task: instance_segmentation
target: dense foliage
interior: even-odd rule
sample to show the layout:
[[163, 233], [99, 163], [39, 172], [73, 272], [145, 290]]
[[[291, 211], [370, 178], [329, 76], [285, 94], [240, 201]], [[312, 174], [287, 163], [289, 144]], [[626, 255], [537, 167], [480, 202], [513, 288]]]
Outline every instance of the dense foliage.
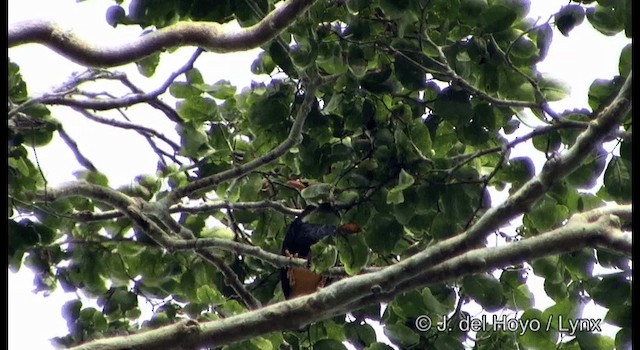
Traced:
[[[631, 0], [577, 1], [565, 6], [547, 22], [529, 19], [527, 0], [318, 0], [274, 40], [265, 43], [251, 68], [255, 75], [271, 75], [272, 80], [240, 89], [223, 80], [209, 82], [197, 68], [198, 51], [162, 94], [175, 105], [131, 87], [138, 100], [105, 96], [84, 96], [77, 86], [107, 79], [128, 82], [110, 70], [90, 70], [59, 91], [40, 97], [30, 96], [17, 64], [9, 58], [8, 231], [8, 258], [11, 271], [27, 267], [36, 273], [36, 290], [45, 292], [60, 288], [96, 298], [100, 309], [84, 306], [80, 300], [67, 303], [62, 310], [70, 334], [55, 341], [62, 346], [72, 346], [99, 338], [130, 334], [187, 319], [203, 322], [228, 318], [283, 301], [277, 271], [282, 262], [276, 259], [287, 226], [305, 205], [330, 202], [340, 215], [326, 220], [360, 225], [363, 232], [322, 242], [313, 249], [312, 269], [325, 273], [338, 263], [344, 276], [355, 275], [399, 263], [440, 242], [470, 230], [492, 206], [490, 190], [507, 190], [512, 195], [538, 178], [531, 158], [544, 156], [550, 162], [571, 151], [592, 120], [616, 97], [631, 73], [631, 43], [620, 53], [619, 76], [594, 81], [589, 90], [589, 105], [556, 112], [547, 103], [565, 98], [567, 84], [537, 71], [536, 64], [544, 60], [555, 34], [569, 35], [574, 26], [590, 25], [604, 35], [623, 33], [631, 39]], [[598, 349], [627, 348], [631, 338], [631, 266], [628, 254], [586, 242], [584, 246], [533, 248], [535, 259], [511, 257], [496, 266], [478, 261], [475, 272], [452, 267], [454, 274], [443, 280], [427, 279], [401, 292], [319, 316], [306, 331], [284, 329], [274, 322], [273, 328], [225, 347], [243, 349], [300, 348], [339, 349], [345, 340], [357, 348], [385, 349], [366, 319], [380, 321], [388, 338], [400, 348], [535, 348]], [[56, 189], [49, 187], [28, 149], [44, 147], [55, 137], [70, 138], [47, 106], [64, 105], [98, 120], [101, 110], [126, 107], [135, 103], [150, 104], [174, 123], [180, 140], [165, 140], [147, 129], [134, 129], [157, 144], [158, 172], [139, 176], [127, 187], [109, 189], [109, 178], [78, 152], [78, 183]], [[486, 236], [495, 235], [502, 246], [523, 241], [563, 227], [572, 215], [603, 206], [628, 204], [631, 199], [631, 110], [590, 149], [578, 149], [585, 157], [568, 176], [562, 174], [514, 206], [513, 216], [499, 216], [495, 228], [445, 257], [440, 263], [486, 247]], [[236, 19], [244, 28], [255, 24], [276, 7], [274, 0], [200, 1], [133, 0], [127, 7], [118, 2], [106, 13], [109, 24], [161, 28], [185, 21], [228, 22]], [[453, 325], [470, 316], [466, 307], [471, 303], [515, 319], [545, 321], [556, 316], [550, 330], [517, 332], [488, 328], [474, 334], [453, 327], [450, 332], [416, 330], [416, 319], [425, 314], [436, 322], [448, 314]], [[620, 327], [614, 338], [587, 329], [570, 337], [556, 318], [589, 318], [581, 310], [590, 299], [609, 310], [604, 322]], [[536, 309], [527, 281], [531, 273], [544, 278], [544, 291], [556, 304], [544, 310]], [[136, 62], [141, 74], [151, 77], [163, 54], [159, 52]], [[149, 301], [154, 306], [152, 319], [141, 321], [141, 306]], [[531, 147], [530, 157], [510, 157], [513, 147]], [[217, 238], [210, 247], [197, 247], [192, 238]], [[524, 214], [516, 230], [505, 230], [509, 219]], [[604, 276], [593, 273], [595, 264], [612, 271]], [[136, 127], [125, 121], [99, 127]], [[252, 246], [272, 255], [265, 257], [251, 253]], [[535, 119], [540, 126], [531, 127], [522, 122]], [[613, 141], [614, 154], [601, 145]]]

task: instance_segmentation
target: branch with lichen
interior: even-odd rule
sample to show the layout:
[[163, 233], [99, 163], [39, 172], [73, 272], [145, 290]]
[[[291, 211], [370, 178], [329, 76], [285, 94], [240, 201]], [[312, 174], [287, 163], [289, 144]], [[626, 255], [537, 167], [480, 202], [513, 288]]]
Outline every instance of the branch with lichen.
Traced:
[[52, 22], [43, 20], [26, 21], [17, 23], [10, 27], [8, 33], [8, 46], [12, 47], [29, 43], [38, 43], [46, 46], [73, 61], [86, 67], [112, 67], [134, 62], [160, 51], [181, 46], [197, 46], [212, 52], [224, 53], [249, 50], [260, 46], [270, 41], [292, 24], [305, 11], [313, 4], [316, 0], [290, 0], [268, 14], [255, 25], [236, 31], [226, 31], [219, 23], [201, 22], [181, 22], [142, 36], [132, 41], [117, 46], [107, 47], [99, 47], [88, 42], [74, 33]]

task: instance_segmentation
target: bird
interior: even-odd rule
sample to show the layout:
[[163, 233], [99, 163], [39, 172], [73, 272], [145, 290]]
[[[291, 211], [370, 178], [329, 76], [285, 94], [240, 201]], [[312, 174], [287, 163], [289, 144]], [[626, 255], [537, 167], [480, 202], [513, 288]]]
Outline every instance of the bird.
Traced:
[[[307, 206], [303, 211], [288, 227], [282, 245], [281, 254], [288, 257], [308, 259], [312, 245], [329, 236], [334, 236], [341, 233], [355, 233], [360, 231], [359, 225], [349, 223], [338, 226], [327, 224], [313, 223], [305, 222], [305, 219], [311, 214], [318, 211], [334, 211], [329, 204], [320, 204], [319, 208], [313, 205]], [[330, 283], [330, 280], [325, 276], [320, 275], [307, 268], [289, 266], [285, 266], [280, 269], [281, 287], [286, 300], [313, 293]]]

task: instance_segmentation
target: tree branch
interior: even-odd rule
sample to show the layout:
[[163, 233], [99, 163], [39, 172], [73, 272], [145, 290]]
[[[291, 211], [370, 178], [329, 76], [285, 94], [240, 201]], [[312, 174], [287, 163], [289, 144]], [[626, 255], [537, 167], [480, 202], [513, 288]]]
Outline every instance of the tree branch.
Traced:
[[180, 146], [170, 139], [161, 133], [152, 128], [147, 127], [128, 122], [119, 121], [114, 119], [104, 118], [88, 112], [86, 110], [78, 108], [72, 108], [76, 111], [80, 113], [87, 118], [91, 120], [102, 124], [109, 125], [114, 127], [136, 131], [144, 136], [149, 136], [150, 135], [159, 138], [172, 148], [176, 153], [180, 150]]
[[476, 249], [425, 270], [423, 274], [400, 284], [392, 291], [385, 293], [372, 294], [357, 301], [346, 307], [353, 309], [376, 302], [382, 302], [387, 301], [404, 292], [428, 285], [476, 273], [518, 264], [538, 258], [579, 250], [588, 247], [606, 249], [630, 257], [632, 256], [632, 238], [630, 234], [626, 234], [620, 230], [620, 222], [631, 223], [632, 205], [617, 206], [597, 208], [588, 212], [578, 213], [571, 217], [565, 226], [536, 236], [511, 243], [499, 247]]
[[[223, 319], [193, 325], [196, 330], [187, 338], [171, 338], [168, 334], [173, 334], [184, 327], [183, 322], [149, 331], [127, 336], [96, 340], [76, 347], [75, 350], [112, 349], [134, 348], [139, 349], [149, 349], [156, 344], [160, 338], [167, 342], [165, 348], [194, 347], [215, 347], [251, 338], [275, 331], [297, 329], [309, 323], [326, 319], [338, 314], [384, 300], [405, 291], [452, 278], [487, 270], [493, 267], [506, 266], [534, 258], [572, 251], [590, 246], [612, 248], [623, 245], [627, 254], [631, 252], [631, 237], [619, 231], [619, 222], [609, 213], [617, 213], [624, 217], [631, 216], [631, 205], [609, 209], [603, 209], [603, 214], [596, 219], [597, 214], [593, 212], [577, 214], [563, 227], [538, 236], [499, 247], [477, 249], [426, 270], [420, 277], [400, 284], [395, 290], [383, 291], [378, 283], [403, 271], [396, 268], [400, 263], [377, 272], [345, 279], [322, 289], [316, 293], [267, 306], [257, 310]], [[591, 218], [591, 222], [585, 224], [579, 217]], [[144, 341], [153, 338], [153, 343]], [[354, 291], [361, 292], [354, 295]]]
[[[84, 109], [97, 110], [108, 110], [117, 108], [128, 107], [140, 103], [147, 102], [153, 107], [162, 111], [174, 122], [181, 122], [181, 120], [175, 111], [170, 107], [164, 103], [158, 100], [158, 96], [166, 92], [166, 91], [178, 76], [193, 68], [194, 63], [204, 50], [197, 48], [187, 62], [177, 70], [171, 73], [167, 79], [157, 88], [149, 92], [145, 92], [133, 85], [123, 73], [118, 73], [90, 70], [88, 77], [83, 75], [77, 76], [75, 80], [69, 82], [57, 89], [52, 93], [48, 93], [38, 97], [30, 99], [11, 111], [11, 115], [35, 103], [41, 103], [47, 105], [61, 105]], [[118, 98], [93, 98], [81, 99], [67, 97], [73, 93], [79, 93], [76, 87], [85, 82], [99, 79], [119, 80], [134, 93]]]
[[[273, 201], [266, 200], [255, 202], [220, 202], [206, 203], [194, 206], [188, 206], [180, 204], [174, 205], [169, 209], [169, 213], [199, 213], [215, 211], [222, 209], [227, 209], [262, 210], [272, 209], [281, 213], [294, 216], [300, 214], [302, 210], [286, 207], [283, 203]], [[90, 222], [114, 219], [124, 216], [122, 212], [115, 210], [99, 213], [92, 213], [82, 212], [76, 214], [75, 219], [80, 222]]]
[[12, 47], [28, 43], [38, 43], [46, 46], [73, 61], [86, 67], [113, 67], [136, 61], [155, 53], [170, 48], [184, 46], [197, 46], [212, 52], [224, 53], [249, 50], [261, 46], [274, 38], [290, 25], [306, 10], [313, 4], [316, 0], [290, 0], [273, 11], [255, 25], [234, 32], [224, 31], [221, 24], [205, 22], [181, 22], [140, 37], [128, 43], [112, 47], [97, 47], [88, 42], [71, 32], [50, 21], [38, 20], [20, 22], [9, 28], [8, 37], [8, 46]]
[[76, 158], [79, 163], [87, 169], [93, 171], [98, 171], [91, 161], [87, 158], [81, 153], [77, 144], [66, 132], [62, 126], [63, 125], [59, 125], [57, 131], [60, 136], [67, 145], [72, 151]]

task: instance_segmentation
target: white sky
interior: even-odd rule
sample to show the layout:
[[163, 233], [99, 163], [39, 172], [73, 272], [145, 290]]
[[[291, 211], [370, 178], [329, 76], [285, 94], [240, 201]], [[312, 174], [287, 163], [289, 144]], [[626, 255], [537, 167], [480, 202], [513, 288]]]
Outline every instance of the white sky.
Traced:
[[[573, 30], [568, 39], [555, 30], [553, 41], [547, 60], [537, 66], [540, 71], [547, 72], [571, 85], [572, 91], [569, 98], [551, 105], [556, 110], [587, 107], [587, 91], [592, 81], [597, 78], [609, 79], [618, 73], [619, 50], [630, 41], [621, 34], [615, 37], [604, 37], [595, 31], [586, 23]], [[53, 116], [62, 121], [67, 132], [75, 139], [83, 153], [102, 171], [108, 174], [111, 186], [127, 185], [135, 175], [155, 172], [157, 159], [154, 155], [143, 157], [136, 150], [148, 153], [149, 145], [135, 133], [102, 126], [96, 133], [93, 122], [88, 122], [78, 114], [63, 107], [51, 107]], [[50, 338], [67, 334], [66, 324], [60, 313], [60, 305], [76, 296], [57, 291], [46, 297], [27, 292], [33, 290], [32, 273], [24, 267], [18, 274], [9, 273], [8, 287], [9, 309], [8, 349], [51, 349]], [[90, 39], [95, 38], [101, 44], [117, 43], [139, 35], [142, 30], [136, 27], [119, 27], [115, 29], [105, 23], [104, 14], [113, 1], [99, 0], [76, 2], [72, 0], [8, 0], [8, 24], [31, 18], [46, 18], [56, 20]], [[66, 81], [72, 72], [84, 71], [83, 67], [74, 64], [40, 45], [25, 45], [9, 49], [9, 57], [18, 64], [32, 96], [47, 92]], [[240, 89], [252, 80], [269, 78], [252, 76], [248, 68], [259, 51], [254, 50], [248, 53], [220, 55], [208, 53], [202, 55], [196, 62], [206, 81], [212, 83], [220, 79], [228, 79]], [[38, 158], [51, 186], [75, 179], [69, 168], [82, 170], [66, 146], [58, 139], [53, 141], [50, 146], [38, 150]], [[137, 69], [132, 65], [117, 68], [128, 73], [129, 77], [143, 89], [154, 89], [172, 72], [183, 65], [195, 48], [184, 48], [171, 55], [163, 55], [161, 64], [152, 80], [141, 77], [134, 79]], [[129, 108], [129, 117], [136, 118], [135, 122], [157, 127], [169, 126], [165, 117], [145, 106]], [[545, 20], [561, 6], [561, 2], [550, 0], [533, 0], [530, 15]], [[539, 309], [548, 306], [548, 297], [536, 297]], [[512, 151], [512, 156], [527, 155], [527, 149], [517, 148]], [[541, 288], [532, 288], [534, 294], [544, 293]], [[536, 164], [538, 171], [544, 160], [538, 160]], [[93, 145], [109, 145], [102, 149]]]

